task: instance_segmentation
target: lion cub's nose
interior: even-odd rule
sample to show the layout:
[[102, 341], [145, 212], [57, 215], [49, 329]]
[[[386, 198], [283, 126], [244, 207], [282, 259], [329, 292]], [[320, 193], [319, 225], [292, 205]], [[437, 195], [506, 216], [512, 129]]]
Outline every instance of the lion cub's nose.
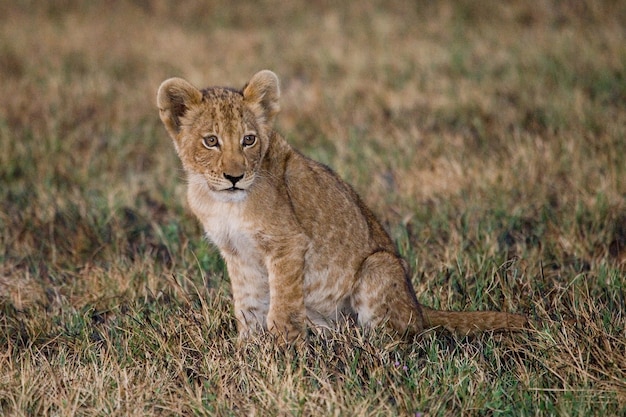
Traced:
[[232, 176], [228, 174], [225, 173], [223, 174], [226, 179], [232, 183], [233, 187], [235, 186], [237, 182], [243, 178], [243, 175], [236, 176]]

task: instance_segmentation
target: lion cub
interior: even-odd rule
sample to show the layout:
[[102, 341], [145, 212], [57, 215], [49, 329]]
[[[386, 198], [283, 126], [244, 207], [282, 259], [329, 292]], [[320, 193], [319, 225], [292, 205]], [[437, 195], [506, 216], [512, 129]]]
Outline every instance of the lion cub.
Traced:
[[498, 312], [448, 312], [434, 310], [419, 304], [410, 281], [407, 263], [400, 258], [390, 237], [352, 188], [327, 167], [308, 158], [292, 148], [272, 127], [279, 108], [279, 80], [273, 72], [266, 70], [256, 73], [242, 91], [229, 88], [210, 88], [199, 90], [183, 79], [173, 78], [164, 81], [158, 90], [157, 101], [161, 119], [170, 135], [188, 178], [188, 200], [192, 211], [201, 222], [208, 237], [219, 249], [226, 262], [231, 282], [240, 341], [257, 330], [265, 329], [290, 341], [305, 335], [307, 322], [317, 326], [330, 326], [342, 317], [352, 317], [364, 326], [387, 326], [397, 333], [415, 335], [428, 328], [441, 327], [460, 334], [467, 334], [478, 330], [522, 328], [526, 321], [524, 316]]

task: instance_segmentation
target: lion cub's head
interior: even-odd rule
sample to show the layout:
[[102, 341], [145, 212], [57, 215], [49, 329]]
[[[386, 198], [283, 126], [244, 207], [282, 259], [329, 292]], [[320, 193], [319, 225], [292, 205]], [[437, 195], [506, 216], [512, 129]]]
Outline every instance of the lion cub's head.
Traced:
[[157, 101], [161, 119], [174, 142], [176, 150], [189, 177], [190, 182], [206, 184], [207, 188], [223, 200], [238, 200], [246, 196], [246, 192], [253, 184], [263, 157], [268, 149], [272, 123], [279, 110], [278, 98], [280, 94], [278, 78], [272, 71], [265, 70], [257, 73], [241, 91], [228, 88], [211, 88], [200, 90], [181, 78], [172, 78], [163, 82], [158, 90]]

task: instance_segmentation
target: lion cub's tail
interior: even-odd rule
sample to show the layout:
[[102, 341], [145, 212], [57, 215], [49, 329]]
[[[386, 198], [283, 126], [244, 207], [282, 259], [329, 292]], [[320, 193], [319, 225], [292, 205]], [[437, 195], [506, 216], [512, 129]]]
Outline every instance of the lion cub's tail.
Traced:
[[500, 312], [489, 311], [469, 312], [459, 312], [435, 310], [422, 305], [422, 311], [425, 328], [443, 328], [457, 335], [461, 336], [473, 334], [484, 331], [495, 330], [520, 330], [527, 328], [528, 322], [527, 318], [523, 315]]

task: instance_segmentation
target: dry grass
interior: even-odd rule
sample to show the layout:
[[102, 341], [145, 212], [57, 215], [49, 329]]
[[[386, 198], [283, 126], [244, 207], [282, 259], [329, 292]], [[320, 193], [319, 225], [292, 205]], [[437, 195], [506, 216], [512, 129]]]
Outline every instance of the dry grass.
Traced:
[[[616, 1], [469, 2], [356, 2], [337, 6], [329, 2], [252, 2], [233, 6], [228, 2], [117, 1], [100, 4], [85, 1], [37, 2], [26, 0], [0, 3], [0, 146], [0, 415], [414, 415], [618, 415], [626, 413], [626, 51], [626, 6]], [[267, 338], [237, 349], [225, 267], [184, 206], [184, 181], [175, 153], [159, 122], [154, 102], [157, 86], [168, 76], [183, 76], [198, 85], [241, 85], [260, 68], [272, 68], [282, 78], [284, 98], [278, 128], [302, 151], [328, 164], [355, 186], [391, 231], [414, 270], [413, 281], [424, 304], [453, 309], [501, 309], [529, 314], [536, 329], [524, 335], [489, 335], [459, 341], [443, 334], [407, 344], [349, 327], [323, 337], [313, 335], [303, 351], [280, 351]]]

